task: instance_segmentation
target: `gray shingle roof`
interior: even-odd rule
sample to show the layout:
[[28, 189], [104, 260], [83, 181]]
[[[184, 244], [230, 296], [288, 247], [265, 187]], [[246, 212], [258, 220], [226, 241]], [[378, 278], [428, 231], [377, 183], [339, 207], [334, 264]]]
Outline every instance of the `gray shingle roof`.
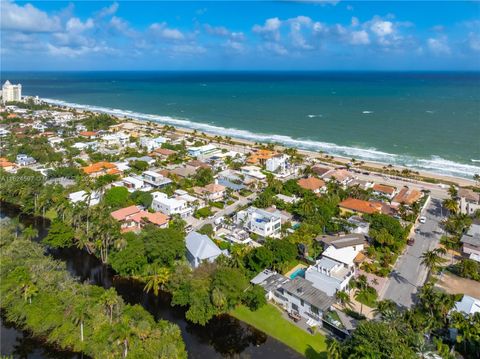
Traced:
[[335, 298], [327, 295], [327, 294], [313, 286], [312, 283], [305, 279], [300, 277], [296, 277], [296, 278], [284, 284], [282, 287], [284, 290], [295, 296], [316, 307], [322, 311], [328, 310], [335, 301]]

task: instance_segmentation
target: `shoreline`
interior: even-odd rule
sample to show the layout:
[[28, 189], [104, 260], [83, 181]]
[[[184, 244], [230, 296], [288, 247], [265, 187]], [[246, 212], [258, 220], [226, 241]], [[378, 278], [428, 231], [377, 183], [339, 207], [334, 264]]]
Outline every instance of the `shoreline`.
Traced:
[[[80, 112], [106, 113], [123, 122], [132, 122], [141, 125], [149, 124], [160, 128], [166, 125], [174, 127], [176, 132], [186, 134], [195, 134], [200, 135], [205, 134], [208, 139], [217, 142], [214, 137], [230, 137], [233, 143], [242, 146], [258, 147], [259, 141], [255, 141], [235, 136], [222, 135], [211, 131], [186, 127], [181, 125], [169, 123], [168, 121], [160, 122], [160, 120], [135, 118], [135, 112], [127, 110], [114, 109], [78, 104], [74, 104], [59, 100], [40, 98], [41, 101], [47, 104]], [[420, 183], [435, 184], [443, 183], [448, 185], [455, 184], [461, 187], [478, 187], [473, 179], [423, 170], [415, 168], [410, 168], [404, 165], [393, 165], [385, 162], [370, 160], [365, 160], [361, 159], [356, 159], [356, 164], [363, 163], [362, 165], [351, 166], [355, 169], [379, 173], [385, 176], [401, 180], [411, 181]], [[290, 148], [295, 148], [301, 155], [316, 159], [323, 163], [324, 165], [332, 167], [338, 167], [345, 166], [351, 162], [352, 157], [333, 155], [327, 151], [315, 151], [289, 145], [281, 144], [275, 141], [268, 141], [260, 144], [274, 144], [275, 148], [280, 151]], [[400, 173], [404, 170], [410, 171], [412, 176], [405, 176]], [[158, 115], [152, 115], [144, 114], [150, 116], [154, 116], [167, 119], [170, 116]], [[181, 122], [191, 122], [186, 120], [170, 118], [171, 120]], [[119, 110], [126, 114], [118, 114]]]

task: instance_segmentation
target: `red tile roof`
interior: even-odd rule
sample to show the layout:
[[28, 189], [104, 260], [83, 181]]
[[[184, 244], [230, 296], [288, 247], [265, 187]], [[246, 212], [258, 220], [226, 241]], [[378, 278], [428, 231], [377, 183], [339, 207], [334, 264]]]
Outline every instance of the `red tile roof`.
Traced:
[[353, 198], [349, 198], [339, 203], [339, 207], [349, 210], [361, 213], [368, 214], [379, 213], [382, 209], [381, 203], [375, 202], [371, 202], [357, 199]]
[[377, 192], [383, 193], [391, 195], [395, 192], [396, 188], [396, 187], [391, 186], [382, 184], [376, 184], [373, 186], [373, 190]]
[[119, 221], [124, 221], [127, 217], [132, 216], [137, 213], [141, 211], [140, 210], [137, 206], [133, 205], [132, 206], [126, 207], [115, 211], [111, 213], [111, 216], [115, 219]]
[[315, 177], [310, 177], [308, 178], [303, 178], [298, 180], [297, 182], [300, 187], [304, 189], [314, 191], [319, 189], [325, 186], [325, 182]]

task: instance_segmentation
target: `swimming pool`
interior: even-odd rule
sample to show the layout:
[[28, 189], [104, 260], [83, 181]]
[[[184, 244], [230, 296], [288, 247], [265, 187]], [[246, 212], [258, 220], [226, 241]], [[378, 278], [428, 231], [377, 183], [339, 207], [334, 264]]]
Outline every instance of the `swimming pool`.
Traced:
[[305, 273], [306, 269], [304, 268], [299, 268], [290, 275], [290, 279], [293, 279], [297, 277], [298, 276], [302, 277], [303, 278], [305, 277]]

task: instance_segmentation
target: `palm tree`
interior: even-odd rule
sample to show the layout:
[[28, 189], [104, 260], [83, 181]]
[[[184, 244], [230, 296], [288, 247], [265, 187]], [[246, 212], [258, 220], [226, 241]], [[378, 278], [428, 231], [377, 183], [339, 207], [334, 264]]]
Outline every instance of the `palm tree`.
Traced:
[[146, 277], [146, 284], [143, 290], [148, 293], [152, 290], [155, 296], [158, 296], [159, 290], [164, 288], [163, 287], [168, 281], [170, 274], [169, 268], [165, 267], [160, 267], [154, 266], [152, 269], [152, 274]]
[[37, 237], [38, 235], [38, 230], [32, 227], [33, 226], [28, 226], [30, 227], [25, 228], [22, 233], [24, 239], [27, 240], [31, 240]]
[[84, 323], [85, 319], [89, 316], [87, 311], [89, 306], [89, 303], [85, 300], [83, 298], [79, 298], [75, 304], [71, 313], [73, 323], [80, 326], [80, 339], [83, 343], [84, 339]]
[[376, 308], [374, 309], [374, 313], [383, 317], [391, 312], [395, 312], [397, 307], [395, 303], [391, 300], [386, 299], [378, 302]]
[[459, 208], [458, 202], [454, 199], [450, 198], [448, 198], [443, 201], [443, 207], [447, 209], [450, 213], [455, 214], [458, 212]]
[[341, 354], [341, 349], [340, 345], [338, 341], [334, 339], [330, 339], [327, 343], [327, 358], [330, 359], [341, 359], [342, 355]]
[[445, 249], [441, 248], [436, 248], [436, 249], [429, 251], [424, 252], [421, 256], [422, 261], [421, 263], [427, 267], [430, 271], [434, 272], [438, 269], [441, 264], [445, 262], [445, 259], [440, 256], [446, 253]]
[[345, 291], [337, 291], [335, 295], [335, 296], [338, 301], [344, 308], [353, 306], [352, 305], [352, 302], [349, 294]]
[[108, 310], [110, 319], [110, 324], [112, 323], [113, 317], [113, 308], [119, 304], [119, 298], [114, 288], [112, 288], [114, 287], [110, 288], [104, 292], [101, 298], [101, 302], [105, 305]]
[[32, 298], [38, 294], [38, 289], [35, 284], [31, 283], [29, 283], [23, 286], [24, 300], [27, 301], [31, 304], [32, 300]]
[[115, 335], [118, 343], [122, 345], [123, 345], [124, 349], [123, 350], [123, 357], [126, 358], [128, 354], [129, 345], [133, 338], [135, 334], [134, 330], [128, 322], [127, 320], [123, 320], [122, 322], [118, 323], [118, 324], [115, 329]]

